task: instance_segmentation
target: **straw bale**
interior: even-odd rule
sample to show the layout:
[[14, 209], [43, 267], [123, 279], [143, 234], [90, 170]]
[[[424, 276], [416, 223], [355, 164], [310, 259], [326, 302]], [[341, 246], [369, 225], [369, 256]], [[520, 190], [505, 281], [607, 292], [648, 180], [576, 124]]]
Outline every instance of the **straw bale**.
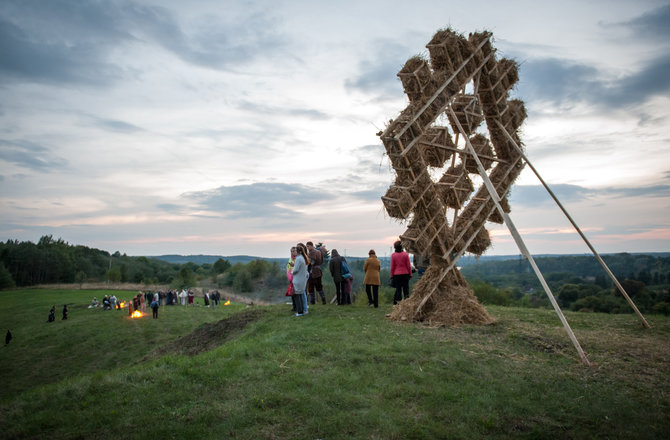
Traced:
[[[493, 150], [489, 141], [483, 134], [476, 134], [469, 140], [475, 150], [484, 168], [487, 170], [491, 167], [493, 160], [482, 156], [493, 157]], [[467, 155], [468, 159], [466, 162], [466, 169], [469, 173], [478, 174], [479, 172], [475, 160]]]
[[447, 127], [436, 127], [429, 127], [424, 133], [419, 141], [423, 157], [427, 165], [435, 167], [442, 167], [447, 160], [451, 157], [452, 151], [446, 148], [456, 148], [448, 131]]
[[474, 190], [473, 184], [467, 174], [462, 172], [462, 168], [453, 166], [445, 172], [437, 184], [438, 194], [444, 204], [449, 207], [455, 209], [460, 209], [463, 204]]
[[425, 95], [423, 89], [432, 81], [432, 75], [427, 60], [418, 55], [409, 59], [397, 75], [400, 79], [406, 94], [407, 94], [411, 101], [420, 101]]
[[[435, 216], [439, 216], [443, 218], [446, 213], [446, 208], [438, 197], [433, 197], [427, 205], [426, 209]], [[434, 192], [431, 193], [434, 195]]]
[[[482, 325], [493, 323], [493, 319], [479, 302], [463, 278], [457, 270], [450, 271], [442, 282], [438, 282], [446, 268], [443, 264], [434, 264], [431, 258], [431, 264], [415, 287], [410, 297], [394, 306], [389, 318], [397, 321], [422, 322], [434, 326], [444, 326], [453, 327], [470, 324]], [[420, 312], [416, 313], [417, 308], [425, 296], [433, 293]]]
[[508, 101], [508, 111], [510, 112], [510, 116], [512, 120], [513, 129], [518, 129], [526, 118], [527, 114], [524, 103], [523, 101], [516, 99]]
[[432, 190], [433, 182], [429, 175], [424, 167], [413, 183], [410, 188], [410, 192], [412, 199], [416, 201], [421, 198], [428, 188]]
[[519, 80], [518, 69], [518, 63], [512, 59], [503, 58], [498, 61], [498, 71], [501, 76], [501, 81], [505, 89], [508, 90], [512, 88]]
[[449, 48], [458, 45], [459, 40], [464, 40], [463, 36], [455, 32], [450, 28], [438, 30], [430, 41], [427, 46], [430, 55], [431, 67], [437, 71], [449, 71], [453, 72], [455, 68], [452, 63], [452, 58], [449, 52]]
[[[483, 117], [480, 105], [478, 100], [474, 95], [468, 94], [463, 94], [456, 97], [452, 103], [452, 107], [461, 126], [468, 135], [472, 134], [483, 121]], [[452, 127], [455, 132], [459, 132], [459, 128], [450, 112], [448, 118]]]
[[467, 248], [467, 251], [472, 253], [476, 255], [480, 255], [484, 253], [491, 245], [491, 241], [489, 233], [484, 227], [480, 227], [475, 236], [475, 237]]
[[[488, 219], [488, 221], [499, 224], [503, 224], [504, 220], [502, 216], [496, 208], [492, 212]], [[502, 198], [500, 202], [502, 208], [505, 213], [512, 212], [508, 201], [507, 197]]]
[[390, 186], [382, 200], [387, 212], [391, 217], [399, 219], [406, 219], [409, 214], [410, 214], [413, 204], [408, 188], [395, 185]]
[[424, 254], [428, 249], [430, 244], [427, 236], [422, 229], [422, 228], [415, 226], [416, 217], [412, 223], [400, 237], [401, 242], [404, 248], [413, 253]]
[[431, 246], [431, 251], [436, 254], [443, 255], [446, 249], [451, 248], [453, 240], [452, 228], [450, 228], [445, 217], [445, 220], [438, 232], [437, 238], [432, 241]]
[[447, 150], [440, 148], [436, 145], [424, 143], [420, 143], [419, 146], [424, 160], [428, 166], [435, 167], [442, 167], [447, 159], [451, 156], [451, 152]]

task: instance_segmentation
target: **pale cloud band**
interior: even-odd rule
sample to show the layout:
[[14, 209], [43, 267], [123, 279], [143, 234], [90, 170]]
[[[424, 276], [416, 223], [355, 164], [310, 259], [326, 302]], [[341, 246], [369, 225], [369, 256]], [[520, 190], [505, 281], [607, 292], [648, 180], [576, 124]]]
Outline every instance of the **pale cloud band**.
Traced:
[[[527, 152], [564, 203], [606, 251], [667, 250], [669, 194], [670, 40], [670, 6], [651, 2], [565, 2], [527, 9], [525, 2], [508, 1], [504, 6], [512, 20], [500, 20], [499, 7], [488, 2], [471, 2], [456, 10], [451, 3], [417, 2], [429, 12], [408, 16], [392, 2], [341, 2], [336, 10], [317, 3], [264, 1], [226, 4], [225, 12], [215, 2], [73, 1], [5, 0], [0, 7], [0, 238], [34, 240], [47, 233], [75, 243], [135, 254], [188, 253], [286, 255], [286, 247], [297, 241], [322, 241], [362, 256], [373, 246], [385, 250], [404, 227], [385, 216], [379, 199], [394, 178], [375, 134], [407, 104], [396, 74], [408, 57], [421, 52], [434, 31], [449, 24], [463, 32], [485, 28], [493, 29], [500, 54], [519, 60], [521, 80], [514, 94], [525, 101], [530, 116], [523, 128]], [[510, 193], [513, 216], [541, 253], [572, 252], [582, 246], [564, 238], [569, 228], [549, 206], [553, 202], [527, 171]], [[517, 253], [502, 229], [493, 228], [495, 253]]]

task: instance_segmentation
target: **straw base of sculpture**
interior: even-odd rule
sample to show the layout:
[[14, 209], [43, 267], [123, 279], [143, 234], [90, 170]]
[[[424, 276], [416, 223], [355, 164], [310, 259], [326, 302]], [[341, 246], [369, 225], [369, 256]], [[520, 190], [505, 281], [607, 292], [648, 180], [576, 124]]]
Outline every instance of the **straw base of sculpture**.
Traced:
[[[425, 323], [432, 326], [445, 326], [452, 327], [469, 324], [483, 325], [495, 322], [494, 318], [490, 316], [484, 307], [480, 304], [460, 272], [452, 270], [435, 288], [436, 283], [446, 269], [440, 265], [431, 265], [414, 287], [411, 296], [394, 306], [389, 318], [398, 321], [416, 321]], [[418, 313], [417, 309], [423, 298], [435, 289], [437, 289]]]

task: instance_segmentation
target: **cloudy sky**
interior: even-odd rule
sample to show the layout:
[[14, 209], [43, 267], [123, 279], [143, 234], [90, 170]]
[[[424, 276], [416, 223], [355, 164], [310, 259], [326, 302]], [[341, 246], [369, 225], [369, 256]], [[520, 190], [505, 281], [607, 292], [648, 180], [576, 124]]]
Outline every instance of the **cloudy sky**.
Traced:
[[[383, 256], [406, 226], [387, 217], [380, 199], [395, 177], [376, 134], [408, 104], [396, 74], [410, 56], [427, 53], [425, 46], [437, 30], [449, 26], [461, 33], [492, 30], [499, 55], [520, 62], [520, 81], [512, 95], [525, 101], [529, 116], [522, 128], [527, 155], [600, 252], [670, 251], [670, 4], [666, 1], [594, 0], [530, 1], [320, 1], [298, 0], [246, 1], [167, 0], [142, 1], [2, 0], [0, 4], [0, 239], [37, 240], [48, 233], [69, 242], [132, 255], [193, 254], [283, 256], [296, 241], [322, 241], [348, 255], [363, 256], [373, 247]], [[532, 253], [585, 253], [589, 251], [527, 167], [511, 191], [511, 216]], [[492, 225], [493, 244], [487, 255], [520, 253], [504, 227]]]

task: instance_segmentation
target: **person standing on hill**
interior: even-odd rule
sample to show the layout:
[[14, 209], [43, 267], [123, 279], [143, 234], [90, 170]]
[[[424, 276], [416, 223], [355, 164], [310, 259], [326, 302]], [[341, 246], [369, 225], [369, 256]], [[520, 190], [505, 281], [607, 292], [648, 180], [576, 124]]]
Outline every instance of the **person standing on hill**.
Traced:
[[152, 318], [154, 319], [158, 319], [158, 315], [159, 307], [160, 305], [158, 300], [154, 299], [150, 304], [150, 308], [152, 309]]
[[331, 250], [331, 259], [329, 265], [329, 270], [333, 279], [336, 288], [336, 292], [337, 304], [341, 305], [345, 304], [345, 288], [346, 280], [342, 277], [341, 272], [341, 264], [343, 257], [341, 257], [336, 249]]
[[297, 249], [295, 246], [290, 248], [290, 257], [287, 263], [286, 268], [286, 273], [288, 281], [288, 286], [285, 295], [291, 297], [292, 303], [292, 308], [293, 312], [297, 312], [296, 303], [295, 292], [292, 281], [293, 279], [293, 269], [295, 265], [295, 261], [297, 256]]
[[67, 305], [65, 305], [63, 306], [62, 315], [62, 320], [67, 320], [68, 318], [68, 309]]
[[375, 251], [371, 249], [369, 252], [369, 257], [364, 264], [364, 271], [365, 273], [364, 282], [368, 299], [368, 306], [378, 307], [378, 294], [380, 283], [380, 275], [381, 265], [380, 261], [377, 257]]
[[297, 255], [292, 273], [293, 277], [294, 296], [296, 297], [296, 308], [297, 312], [294, 316], [302, 316], [308, 313], [308, 308], [305, 290], [307, 281], [309, 274], [307, 268], [310, 262], [305, 245], [299, 242], [296, 247]]
[[409, 297], [409, 281], [412, 275], [412, 269], [408, 253], [404, 251], [401, 242], [399, 240], [394, 243], [395, 252], [391, 255], [391, 268], [390, 272], [393, 279], [396, 291], [394, 297], [394, 305], [400, 301]]
[[326, 300], [322, 284], [322, 271], [321, 266], [323, 263], [323, 256], [327, 249], [322, 245], [320, 249], [316, 249], [311, 241], [307, 241], [307, 245], [308, 255], [311, 262], [311, 269], [307, 285], [307, 291], [308, 289], [311, 304], [315, 304], [315, 291], [318, 291], [322, 301], [322, 304], [326, 305]]
[[189, 289], [187, 293], [188, 303], [188, 305], [194, 305], [194, 299], [195, 295], [193, 291]]

